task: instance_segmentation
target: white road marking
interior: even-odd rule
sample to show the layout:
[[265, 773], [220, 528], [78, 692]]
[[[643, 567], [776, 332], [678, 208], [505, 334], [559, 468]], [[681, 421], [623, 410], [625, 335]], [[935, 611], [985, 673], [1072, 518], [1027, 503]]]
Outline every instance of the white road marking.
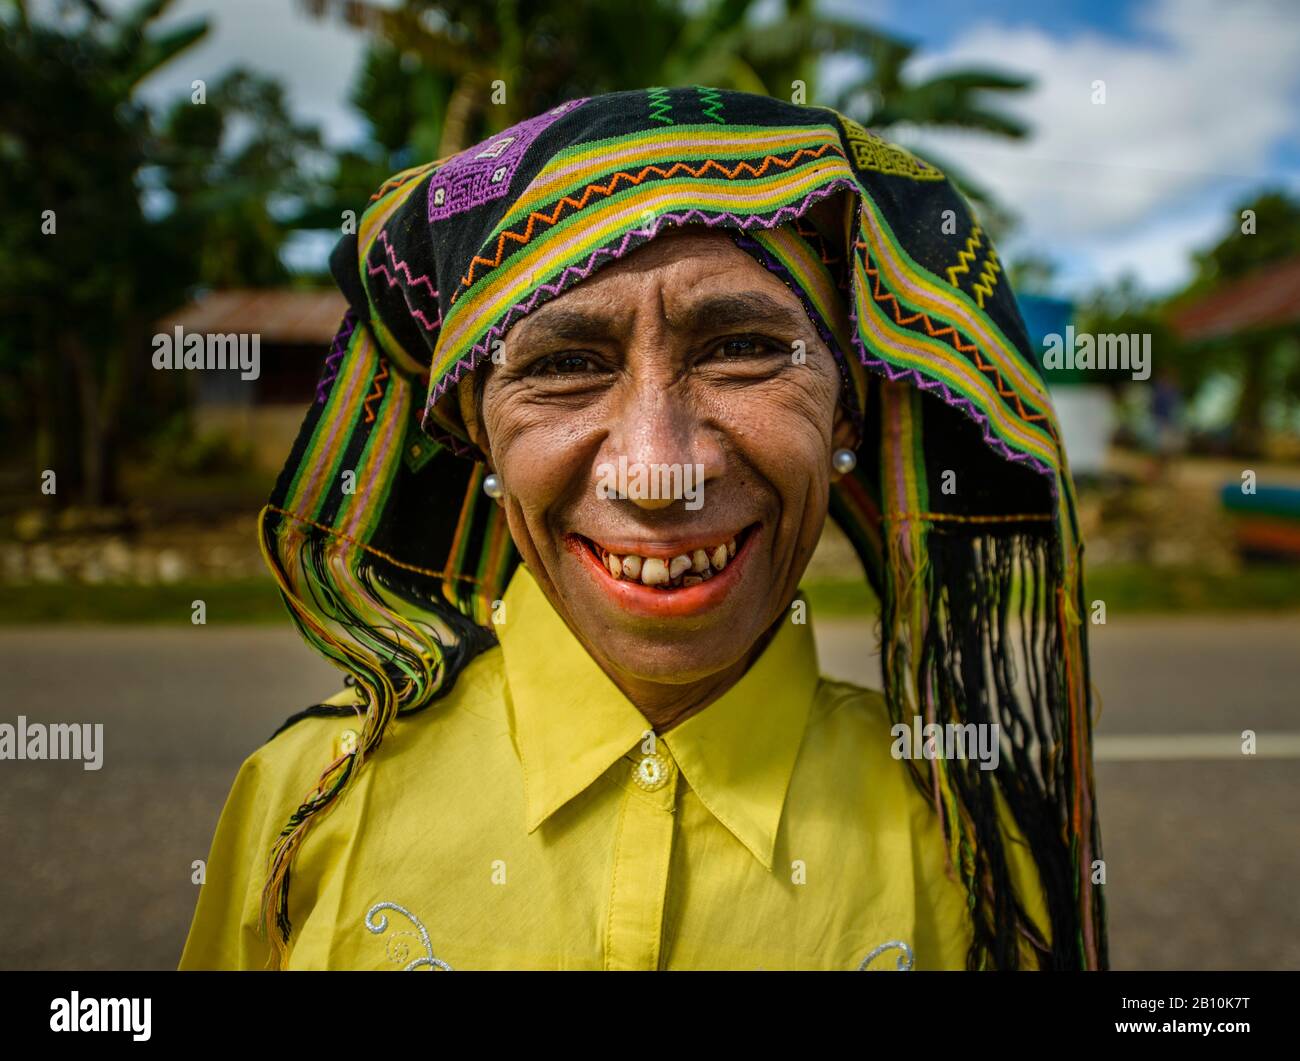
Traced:
[[1281, 759], [1300, 759], [1300, 733], [1261, 732], [1256, 734], [1254, 755], [1243, 753], [1243, 739], [1240, 732], [1235, 733], [1098, 736], [1094, 738], [1094, 756], [1096, 761], [1165, 761]]

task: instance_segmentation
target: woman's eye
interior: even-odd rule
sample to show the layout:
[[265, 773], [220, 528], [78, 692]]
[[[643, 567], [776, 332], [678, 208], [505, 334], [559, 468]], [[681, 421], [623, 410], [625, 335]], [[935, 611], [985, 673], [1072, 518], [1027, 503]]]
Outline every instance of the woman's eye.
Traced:
[[771, 355], [775, 350], [774, 344], [760, 337], [750, 336], [730, 337], [718, 343], [713, 352], [722, 360], [740, 360]]
[[563, 354], [561, 355], [550, 355], [541, 359], [535, 368], [534, 373], [540, 375], [569, 375], [592, 371], [595, 367], [590, 357], [582, 354]]

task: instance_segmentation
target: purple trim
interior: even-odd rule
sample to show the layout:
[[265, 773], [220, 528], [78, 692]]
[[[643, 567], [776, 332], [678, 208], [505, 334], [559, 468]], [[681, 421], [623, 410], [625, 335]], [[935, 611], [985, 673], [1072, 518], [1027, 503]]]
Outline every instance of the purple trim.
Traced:
[[457, 155], [434, 173], [427, 188], [429, 223], [446, 219], [503, 196], [507, 193], [517, 168], [527, 150], [543, 132], [562, 117], [587, 101], [586, 97], [566, 102], [540, 115], [527, 119]]
[[321, 378], [317, 385], [315, 405], [325, 403], [330, 388], [337, 375], [339, 364], [358, 322], [358, 316], [350, 309], [345, 312], [339, 331], [335, 335], [330, 351], [325, 360]]

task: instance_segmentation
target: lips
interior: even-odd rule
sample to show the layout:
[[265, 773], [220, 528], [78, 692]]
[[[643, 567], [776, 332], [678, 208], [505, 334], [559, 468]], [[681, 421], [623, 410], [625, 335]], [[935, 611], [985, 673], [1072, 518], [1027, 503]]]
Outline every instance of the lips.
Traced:
[[601, 542], [576, 534], [568, 535], [568, 544], [600, 586], [625, 608], [659, 616], [682, 615], [702, 611], [720, 602], [739, 577], [760, 527], [756, 523], [731, 534], [710, 535], [669, 543], [656, 544]]

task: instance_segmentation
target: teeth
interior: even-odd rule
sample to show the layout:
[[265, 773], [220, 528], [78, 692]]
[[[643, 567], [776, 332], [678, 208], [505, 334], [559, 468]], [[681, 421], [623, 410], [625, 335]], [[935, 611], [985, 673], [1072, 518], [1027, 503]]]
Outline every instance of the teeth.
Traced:
[[641, 582], [646, 585], [666, 585], [671, 579], [668, 565], [660, 558], [648, 558], [643, 561], [641, 573]]
[[639, 581], [646, 586], [667, 587], [694, 586], [712, 578], [724, 569], [735, 555], [737, 548], [734, 538], [709, 549], [697, 547], [688, 554], [681, 554], [666, 560], [655, 557], [648, 558], [632, 554], [621, 557], [596, 545], [600, 559], [613, 578]]

